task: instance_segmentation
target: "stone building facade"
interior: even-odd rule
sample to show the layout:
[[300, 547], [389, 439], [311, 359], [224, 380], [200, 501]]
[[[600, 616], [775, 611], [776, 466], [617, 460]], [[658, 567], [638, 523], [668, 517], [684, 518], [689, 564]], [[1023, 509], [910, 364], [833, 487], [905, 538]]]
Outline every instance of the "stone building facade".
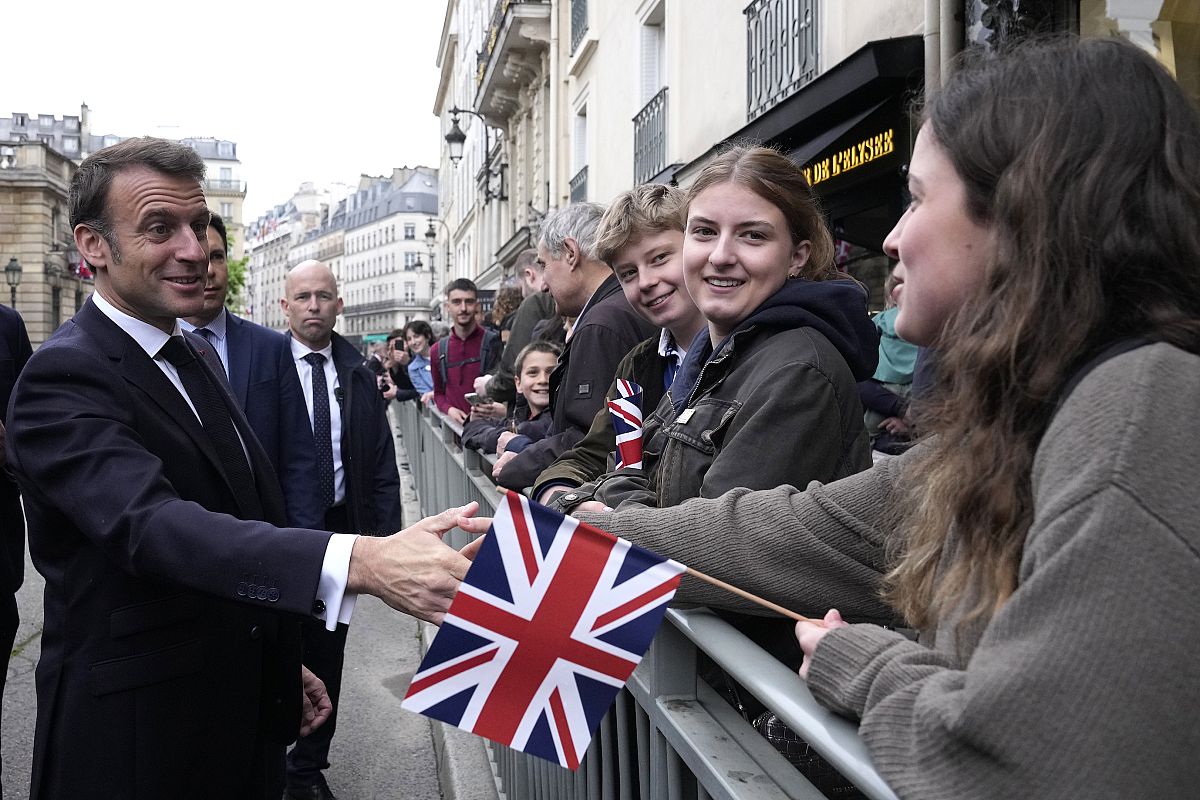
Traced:
[[[15, 306], [24, 319], [35, 348], [78, 309], [94, 289], [93, 281], [86, 269], [83, 277], [78, 269], [79, 259], [69, 224], [68, 191], [76, 166], [71, 159], [42, 140], [36, 139], [22, 141], [0, 138], [0, 270], [11, 264], [20, 265], [20, 281], [15, 290]], [[14, 298], [8, 280], [0, 280], [0, 301], [9, 304]]]

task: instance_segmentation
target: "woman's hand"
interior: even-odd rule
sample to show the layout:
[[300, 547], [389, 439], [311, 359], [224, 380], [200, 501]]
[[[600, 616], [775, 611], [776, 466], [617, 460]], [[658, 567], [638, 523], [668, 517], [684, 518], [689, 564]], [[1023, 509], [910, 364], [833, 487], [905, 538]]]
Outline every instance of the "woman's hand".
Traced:
[[816, 650], [819, 643], [831, 629], [849, 626], [844, 621], [836, 609], [830, 609], [826, 614], [821, 622], [811, 621], [797, 622], [795, 630], [796, 636], [804, 655], [799, 674], [801, 678], [807, 679], [812, 657]]

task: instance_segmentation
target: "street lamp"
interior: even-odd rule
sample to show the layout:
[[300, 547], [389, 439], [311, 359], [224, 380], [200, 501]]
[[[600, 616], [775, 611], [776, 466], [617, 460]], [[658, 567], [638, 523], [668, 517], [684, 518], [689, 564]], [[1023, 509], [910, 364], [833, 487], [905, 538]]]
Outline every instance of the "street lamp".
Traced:
[[11, 257], [5, 269], [6, 279], [11, 289], [11, 305], [15, 309], [17, 288], [20, 283], [22, 275], [22, 268], [16, 257]]
[[458, 124], [457, 116], [452, 118], [452, 127], [445, 137], [448, 148], [449, 157], [453, 165], [456, 166], [463, 156], [466, 135]]

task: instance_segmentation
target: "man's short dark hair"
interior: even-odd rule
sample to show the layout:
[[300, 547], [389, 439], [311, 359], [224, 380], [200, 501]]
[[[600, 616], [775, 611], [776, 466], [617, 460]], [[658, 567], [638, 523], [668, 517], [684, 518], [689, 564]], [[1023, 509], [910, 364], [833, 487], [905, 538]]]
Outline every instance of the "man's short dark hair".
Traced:
[[150, 136], [127, 139], [98, 151], [84, 160], [72, 179], [69, 196], [70, 222], [72, 229], [81, 224], [97, 231], [115, 251], [116, 243], [107, 206], [108, 193], [114, 176], [122, 170], [142, 166], [170, 176], [193, 179], [199, 184], [205, 177], [205, 163], [193, 149], [177, 142]]
[[478, 298], [478, 288], [474, 282], [465, 278], [458, 278], [448, 284], [445, 291], [447, 298], [452, 291], [463, 291], [472, 293]]
[[216, 213], [212, 213], [210, 219], [209, 226], [215, 228], [218, 232], [222, 241], [223, 248], [228, 256], [228, 241], [225, 224], [223, 218]]

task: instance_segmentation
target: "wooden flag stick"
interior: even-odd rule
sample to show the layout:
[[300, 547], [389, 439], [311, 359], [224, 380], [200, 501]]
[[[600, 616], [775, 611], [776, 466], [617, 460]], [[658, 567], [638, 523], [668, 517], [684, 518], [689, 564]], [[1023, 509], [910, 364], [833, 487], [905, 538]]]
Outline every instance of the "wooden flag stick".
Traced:
[[820, 625], [825, 624], [820, 620], [811, 619], [744, 590], [689, 567], [686, 567], [686, 573], [697, 578], [778, 613], [794, 620], [804, 622], [810, 622]]

